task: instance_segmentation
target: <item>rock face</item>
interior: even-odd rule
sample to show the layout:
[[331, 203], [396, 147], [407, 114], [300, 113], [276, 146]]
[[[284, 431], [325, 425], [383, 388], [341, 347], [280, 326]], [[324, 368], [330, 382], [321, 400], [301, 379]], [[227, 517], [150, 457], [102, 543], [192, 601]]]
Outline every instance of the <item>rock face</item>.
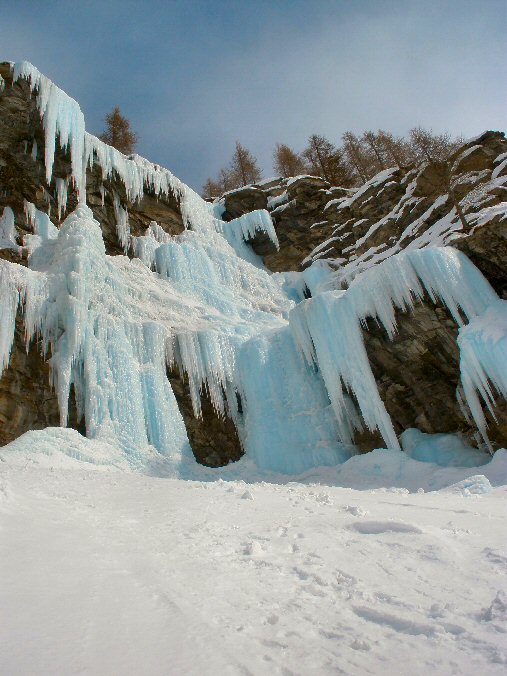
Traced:
[[[46, 184], [44, 164], [44, 135], [39, 113], [27, 82], [23, 78], [13, 84], [9, 64], [0, 64], [0, 74], [6, 83], [0, 99], [0, 214], [6, 205], [13, 209], [20, 243], [23, 236], [33, 230], [27, 220], [24, 208], [25, 201], [33, 203], [37, 209], [48, 213], [52, 221], [57, 225], [75, 208], [78, 199], [71, 183], [68, 188], [67, 208], [59, 214], [56, 193], [56, 179], [66, 179], [70, 173], [70, 156], [60, 149], [56, 151], [53, 177], [50, 185]], [[139, 202], [132, 203], [127, 199], [124, 184], [114, 176], [110, 179], [103, 178], [101, 168], [95, 164], [93, 170], [87, 170], [87, 202], [102, 227], [107, 252], [112, 255], [127, 253], [119, 241], [117, 231], [117, 218], [114, 207], [114, 194], [118, 196], [121, 206], [127, 210], [131, 235], [138, 236], [143, 234], [151, 221], [157, 221], [166, 232], [173, 235], [180, 233], [185, 229], [176, 195], [168, 199], [160, 198], [148, 194]]]
[[[502, 297], [507, 298], [507, 143], [502, 132], [487, 132], [462, 147], [445, 163], [432, 162], [416, 167], [396, 167], [382, 172], [359, 189], [335, 188], [319, 177], [303, 176], [290, 179], [277, 178], [227, 193], [223, 198], [224, 220], [231, 220], [255, 209], [269, 209], [281, 247], [277, 250], [267, 236], [258, 234], [250, 243], [272, 272], [301, 271], [317, 260], [335, 271], [336, 282], [344, 288], [363, 270], [408, 247], [450, 244], [466, 253]], [[474, 443], [476, 432], [458, 405], [455, 395], [459, 380], [459, 355], [456, 343], [457, 327], [445, 309], [427, 300], [410, 313], [398, 313], [398, 333], [392, 342], [372, 320], [362, 333], [381, 396], [398, 433], [412, 426], [426, 432], [458, 432]], [[19, 246], [32, 228], [25, 214], [25, 202], [32, 202], [37, 209], [49, 213], [57, 226], [78, 203], [72, 183], [68, 188], [67, 208], [58, 213], [56, 179], [66, 179], [70, 174], [69, 154], [57, 149], [52, 182], [47, 186], [44, 168], [44, 135], [38, 111], [26, 80], [12, 83], [9, 64], [0, 64], [0, 73], [6, 84], [0, 95], [0, 216], [5, 205], [13, 208]], [[57, 402], [49, 383], [49, 369], [38, 344], [25, 347], [20, 320], [10, 362], [0, 381], [0, 446], [26, 431], [60, 423]], [[101, 225], [108, 255], [133, 255], [120, 241], [118, 233], [118, 205], [127, 212], [131, 235], [142, 236], [152, 220], [173, 237], [185, 229], [177, 195], [158, 197], [148, 191], [140, 202], [131, 202], [119, 177], [104, 178], [98, 164], [87, 171], [87, 202]], [[168, 374], [197, 460], [214, 467], [239, 459], [243, 453], [233, 421], [218, 417], [205, 394], [202, 398], [202, 419], [194, 418], [187, 383], [177, 372]], [[495, 447], [507, 446], [507, 404], [499, 401], [496, 421], [490, 420], [490, 434]], [[356, 436], [357, 445], [365, 451], [383, 444], [378, 436], [367, 432]], [[0, 258], [26, 266], [27, 251], [0, 249]], [[71, 401], [70, 425], [83, 432]]]

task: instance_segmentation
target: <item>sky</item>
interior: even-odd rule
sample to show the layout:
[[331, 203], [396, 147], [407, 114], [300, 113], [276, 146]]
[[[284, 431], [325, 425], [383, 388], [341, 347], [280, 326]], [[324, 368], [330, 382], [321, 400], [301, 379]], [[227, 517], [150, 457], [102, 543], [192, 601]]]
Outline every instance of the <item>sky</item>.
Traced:
[[507, 112], [507, 0], [177, 0], [133, 2], [128, 0], [52, 1], [0, 0], [0, 60], [28, 60], [81, 104], [88, 131], [99, 134], [104, 128], [104, 116], [117, 104], [139, 135], [138, 153], [166, 167], [196, 190], [230, 160], [237, 139], [256, 155], [264, 177], [272, 176], [272, 151], [277, 142], [302, 150], [310, 133], [320, 133], [339, 145], [343, 132], [383, 128], [401, 136], [416, 125], [471, 137], [486, 129], [506, 129]]

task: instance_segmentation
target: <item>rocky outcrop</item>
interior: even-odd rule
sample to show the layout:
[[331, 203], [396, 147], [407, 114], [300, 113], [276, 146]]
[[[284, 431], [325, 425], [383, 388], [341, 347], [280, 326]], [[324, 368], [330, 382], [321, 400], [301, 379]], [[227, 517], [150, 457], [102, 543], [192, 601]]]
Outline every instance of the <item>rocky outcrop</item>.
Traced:
[[[294, 179], [276, 179], [253, 187], [265, 191], [280, 245], [279, 251], [273, 251], [262, 237], [251, 244], [272, 271], [301, 270], [317, 260], [327, 261], [336, 272], [336, 278], [345, 286], [360, 272], [407, 247], [449, 244], [463, 251], [485, 275], [500, 296], [507, 297], [507, 142], [502, 132], [485, 132], [456, 151], [448, 162], [429, 162], [417, 167], [394, 168], [383, 171], [359, 189], [333, 187], [318, 177], [298, 177]], [[475, 427], [468, 421], [455, 397], [459, 379], [459, 352], [456, 344], [457, 326], [445, 309], [426, 301], [410, 313], [398, 313], [398, 332], [393, 341], [371, 320], [362, 334], [382, 398], [398, 433], [410, 427], [417, 427], [426, 433], [459, 432], [473, 443], [477, 443]], [[495, 446], [507, 446], [507, 404], [499, 400], [496, 421], [489, 416], [491, 440]], [[356, 436], [355, 441], [364, 451], [382, 444], [378, 435], [366, 432]], [[235, 214], [240, 214], [239, 202]]]
[[[24, 235], [31, 232], [32, 228], [26, 217], [24, 206], [25, 201], [33, 203], [37, 209], [49, 213], [52, 221], [57, 225], [77, 206], [77, 196], [71, 180], [68, 187], [67, 208], [59, 214], [56, 190], [56, 179], [70, 179], [70, 156], [60, 148], [56, 150], [52, 182], [47, 186], [44, 164], [44, 134], [39, 113], [27, 82], [22, 78], [13, 85], [10, 64], [0, 63], [0, 74], [5, 81], [5, 87], [0, 97], [0, 215], [6, 205], [13, 209], [20, 245]], [[87, 202], [102, 227], [107, 252], [112, 255], [127, 253], [118, 238], [117, 221], [114, 206], [114, 195], [118, 196], [122, 208], [127, 209], [130, 231], [133, 236], [143, 235], [151, 221], [156, 221], [167, 232], [172, 235], [182, 233], [184, 227], [177, 197], [173, 195], [156, 197], [148, 191], [139, 203], [128, 200], [123, 182], [115, 176], [103, 178], [101, 167], [97, 165], [87, 171]]]
[[353, 278], [357, 273], [407, 247], [418, 247], [430, 244], [450, 244], [466, 253], [501, 295], [507, 288], [507, 221], [502, 204], [507, 201], [507, 143], [504, 133], [489, 131], [466, 143], [455, 152], [447, 162], [429, 162], [417, 167], [394, 168], [383, 171], [359, 189], [332, 188], [323, 178], [302, 176], [291, 179], [275, 179], [230, 193], [227, 197], [227, 209], [232, 208], [236, 217], [242, 214], [243, 199], [236, 200], [235, 194], [248, 194], [251, 189], [264, 191], [280, 244], [280, 251], [257, 249], [267, 267], [274, 271], [301, 270], [315, 260], [325, 260], [342, 271], [344, 280]]
[[174, 369], [168, 375], [169, 380], [183, 418], [191, 446], [197, 461], [205, 466], [216, 467], [226, 465], [239, 459], [244, 454], [235, 425], [230, 418], [220, 416], [214, 409], [207, 392], [203, 392], [201, 398], [201, 417], [198, 418], [194, 415], [188, 382]]

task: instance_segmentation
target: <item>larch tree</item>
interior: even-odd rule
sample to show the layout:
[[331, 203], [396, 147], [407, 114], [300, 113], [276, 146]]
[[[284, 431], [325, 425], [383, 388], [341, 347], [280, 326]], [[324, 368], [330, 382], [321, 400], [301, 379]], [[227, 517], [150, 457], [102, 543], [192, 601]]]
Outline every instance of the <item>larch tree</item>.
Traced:
[[409, 143], [401, 137], [396, 137], [390, 132], [382, 130], [378, 130], [377, 135], [377, 140], [387, 159], [389, 164], [396, 165], [404, 168], [415, 161], [415, 155]]
[[106, 128], [104, 132], [100, 135], [100, 139], [104, 142], [114, 147], [125, 155], [129, 155], [133, 153], [138, 140], [138, 136], [131, 128], [129, 120], [122, 115], [118, 106], [115, 106], [111, 112], [107, 114], [105, 118]]
[[302, 157], [285, 144], [277, 143], [273, 153], [273, 166], [275, 173], [285, 178], [296, 176], [304, 173], [308, 170]]
[[315, 134], [309, 137], [307, 146], [302, 155], [304, 159], [308, 162], [309, 168], [312, 173], [325, 179], [335, 186], [344, 186], [351, 185], [353, 178], [351, 173], [344, 161], [342, 152], [327, 139], [323, 136]]
[[377, 135], [372, 131], [366, 131], [363, 135], [363, 141], [367, 147], [371, 150], [375, 159], [377, 167], [376, 166], [376, 171], [380, 171], [387, 168], [388, 163], [385, 158], [383, 150]]
[[261, 172], [257, 164], [257, 160], [248, 149], [243, 146], [239, 141], [236, 141], [235, 148], [230, 167], [230, 169], [235, 177], [239, 180], [241, 186], [243, 186], [258, 182], [261, 178]]
[[431, 130], [427, 130], [421, 127], [417, 127], [410, 130], [409, 134], [411, 145], [419, 161], [445, 161], [457, 148], [463, 142], [463, 138], [452, 139], [449, 133], [437, 134], [433, 134]]
[[223, 192], [220, 183], [209, 176], [202, 188], [202, 196], [206, 199], [210, 200], [220, 196]]
[[353, 133], [349, 131], [343, 134], [342, 139], [343, 144], [342, 147], [346, 158], [352, 170], [356, 175], [361, 183], [367, 182], [375, 173], [372, 163], [371, 154], [358, 137]]

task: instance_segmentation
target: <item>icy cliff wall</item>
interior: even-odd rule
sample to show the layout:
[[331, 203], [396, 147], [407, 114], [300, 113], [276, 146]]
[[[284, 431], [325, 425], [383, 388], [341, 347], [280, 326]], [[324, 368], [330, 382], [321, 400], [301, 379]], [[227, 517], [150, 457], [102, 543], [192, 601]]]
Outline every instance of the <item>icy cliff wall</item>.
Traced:
[[[85, 132], [80, 107], [28, 63], [3, 66], [4, 89], [0, 96], [3, 212], [2, 229], [0, 361], [7, 371], [1, 382], [20, 387], [24, 374], [9, 378], [10, 351], [19, 347], [21, 329], [49, 374], [60, 423], [79, 425], [88, 436], [108, 440], [135, 464], [146, 466], [158, 455], [170, 463], [176, 473], [196, 455], [196, 435], [190, 419], [229, 420], [223, 444], [202, 460], [215, 465], [240, 456], [242, 448], [259, 466], [289, 473], [346, 459], [361, 433], [379, 434], [379, 443], [397, 448], [399, 431], [407, 427], [394, 420], [385, 397], [379, 392], [363, 338], [363, 327], [375, 320], [386, 333], [386, 343], [396, 333], [400, 314], [427, 300], [449, 314], [453, 328], [468, 323], [453, 346], [458, 355], [462, 389], [450, 395], [458, 422], [452, 431], [466, 430], [493, 448], [497, 440], [487, 431], [487, 418], [496, 416], [496, 395], [506, 396], [504, 334], [484, 331], [484, 316], [501, 327], [505, 304], [466, 257], [451, 249], [434, 247], [444, 241], [429, 241], [422, 252], [416, 247], [357, 270], [356, 276], [343, 272], [343, 261], [325, 261], [311, 255], [303, 272], [270, 274], [248, 242], [269, 261], [270, 250], [283, 250], [290, 222], [282, 229], [275, 213], [285, 205], [283, 191], [269, 196], [275, 224], [264, 209], [233, 213], [230, 195], [218, 205], [209, 205], [169, 172], [137, 156], [127, 158]], [[287, 192], [318, 184], [320, 179], [304, 177], [287, 182]], [[271, 184], [248, 188], [256, 199], [274, 188]], [[54, 423], [54, 410], [37, 418], [37, 425]], [[221, 437], [211, 423], [212, 437]], [[158, 208], [159, 218], [147, 219]]]
[[[447, 162], [429, 162], [418, 166], [396, 167], [380, 173], [359, 189], [351, 190], [330, 186], [323, 178], [306, 176], [285, 179], [275, 178], [227, 193], [222, 199], [226, 217], [235, 217], [253, 208], [267, 208], [272, 217], [280, 244], [278, 251], [260, 233], [252, 243], [269, 269], [276, 271], [306, 269], [302, 286], [307, 296], [330, 270], [332, 281], [330, 287], [346, 288], [357, 275], [402, 251], [449, 244], [467, 254], [501, 297], [506, 298], [507, 278], [507, 142], [502, 132], [486, 132], [463, 144]], [[467, 424], [454, 393], [460, 382], [459, 351], [457, 347], [457, 326], [445, 307], [424, 300], [407, 313], [396, 309], [397, 333], [391, 337], [370, 318], [366, 318], [363, 338], [378, 388], [398, 434], [408, 427], [418, 427], [426, 432], [461, 431], [472, 439], [475, 430]], [[490, 434], [501, 446], [507, 441], [507, 408], [501, 397], [497, 402], [497, 422], [490, 417]], [[355, 434], [355, 442], [366, 449], [380, 444], [378, 436], [366, 432]]]

